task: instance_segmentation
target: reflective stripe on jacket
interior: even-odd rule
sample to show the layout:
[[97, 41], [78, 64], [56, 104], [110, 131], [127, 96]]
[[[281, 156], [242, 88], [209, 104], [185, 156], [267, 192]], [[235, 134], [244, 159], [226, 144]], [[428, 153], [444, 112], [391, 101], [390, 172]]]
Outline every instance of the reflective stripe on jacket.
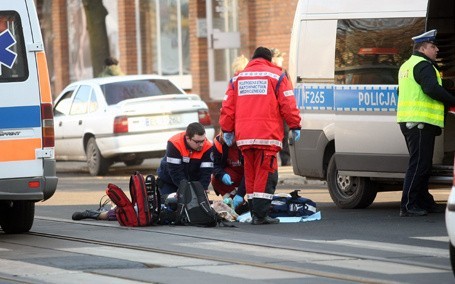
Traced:
[[300, 114], [298, 108], [297, 110], [292, 84], [285, 75], [280, 83], [277, 93], [275, 90], [281, 74], [283, 73], [281, 68], [266, 60], [261, 58], [257, 58], [250, 61], [243, 71], [233, 78], [232, 83], [228, 85], [228, 89], [225, 97], [223, 101], [220, 117], [220, 123], [221, 129], [225, 132], [235, 132], [235, 136], [238, 146], [243, 149], [251, 147], [258, 148], [279, 150], [282, 146], [282, 141], [284, 133], [283, 124], [283, 118], [291, 129], [300, 129]]
[[[420, 62], [426, 60], [424, 57], [413, 55], [400, 67], [399, 74], [399, 93], [397, 111], [397, 122], [421, 122], [430, 124], [441, 127], [444, 127], [444, 104], [441, 102], [433, 99], [424, 93], [421, 86], [415, 81], [413, 69]], [[435, 68], [438, 83], [442, 86], [442, 82], [439, 71]]]
[[181, 180], [185, 179], [189, 181], [200, 181], [204, 188], [207, 189], [209, 185], [211, 176], [213, 170], [213, 166], [212, 143], [206, 139], [201, 151], [193, 151], [187, 145], [185, 139], [185, 132], [181, 132], [171, 137], [168, 141], [165, 155], [161, 161], [160, 166], [157, 171], [159, 178], [167, 183], [171, 183], [178, 187]]

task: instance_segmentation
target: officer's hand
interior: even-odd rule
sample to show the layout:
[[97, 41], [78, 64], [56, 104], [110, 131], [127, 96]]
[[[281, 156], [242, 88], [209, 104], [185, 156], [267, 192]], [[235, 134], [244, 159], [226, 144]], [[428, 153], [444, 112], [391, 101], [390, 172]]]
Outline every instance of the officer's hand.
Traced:
[[228, 146], [232, 146], [234, 137], [234, 133], [232, 132], [226, 132], [224, 133], [223, 134], [223, 138], [225, 142]]
[[236, 209], [239, 205], [243, 204], [244, 200], [245, 199], [241, 196], [237, 195], [235, 195], [233, 199], [233, 208]]
[[297, 142], [300, 138], [300, 130], [298, 129], [294, 130], [292, 130], [292, 134], [293, 136], [294, 142]]
[[232, 185], [233, 183], [229, 174], [224, 174], [222, 178], [222, 182], [226, 185]]

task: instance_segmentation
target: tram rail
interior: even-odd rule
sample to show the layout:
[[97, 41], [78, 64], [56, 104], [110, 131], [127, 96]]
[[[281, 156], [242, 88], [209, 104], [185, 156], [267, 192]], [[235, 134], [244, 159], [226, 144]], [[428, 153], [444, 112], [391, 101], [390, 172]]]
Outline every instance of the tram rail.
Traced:
[[[270, 269], [278, 271], [296, 273], [305, 276], [311, 276], [341, 281], [347, 281], [355, 283], [399, 283], [392, 281], [343, 273], [330, 272], [309, 268], [297, 267], [283, 263], [270, 263], [239, 258], [235, 258], [219, 254], [204, 254], [204, 252], [188, 252], [165, 248], [122, 243], [117, 243], [112, 241], [100, 240], [84, 237], [69, 236], [64, 234], [48, 233], [34, 231], [27, 233], [33, 236], [87, 244], [93, 245], [155, 253], [209, 261], [214, 261], [222, 263], [246, 266], [254, 268]], [[290, 246], [273, 246], [242, 241], [224, 240], [214, 237], [206, 236], [208, 237], [195, 236], [190, 233], [154, 231], [152, 227], [143, 227], [129, 228], [103, 222], [95, 222], [81, 221], [76, 223], [85, 226], [108, 227], [117, 230], [126, 230], [150, 232], [157, 234], [162, 234], [164, 237], [169, 236], [175, 236], [184, 238], [211, 241], [221, 241], [226, 242], [226, 246], [233, 245], [245, 245], [262, 249], [267, 253], [267, 248], [274, 249], [291, 250]], [[390, 264], [397, 264], [416, 265], [425, 268], [440, 269], [447, 270], [447, 267], [442, 267], [437, 265], [427, 264], [412, 261], [412, 259], [405, 260], [401, 259], [393, 259], [336, 252], [336, 253], [320, 250], [296, 248], [292, 248], [292, 250], [304, 253], [315, 253], [336, 258], [348, 258], [364, 260], [372, 260]], [[40, 217], [36, 217], [37, 220], [42, 220], [47, 222], [64, 223], [75, 223], [74, 221], [64, 219]], [[154, 269], [154, 266], [149, 267]]]

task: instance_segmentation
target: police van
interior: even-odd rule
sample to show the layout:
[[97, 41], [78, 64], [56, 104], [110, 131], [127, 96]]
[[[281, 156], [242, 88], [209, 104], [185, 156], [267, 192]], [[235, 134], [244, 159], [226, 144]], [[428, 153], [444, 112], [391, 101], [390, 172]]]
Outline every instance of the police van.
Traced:
[[35, 203], [49, 198], [54, 194], [57, 185], [56, 166], [54, 156], [54, 135], [52, 101], [47, 65], [41, 33], [35, 5], [33, 0], [18, 0], [12, 1], [0, 0], [0, 223], [2, 230], [6, 233], [20, 233], [29, 231], [33, 224], [35, 208]]
[[[438, 65], [444, 79], [455, 79], [455, 2], [442, 0], [390, 0], [374, 1], [352, 0], [300, 0], [296, 9], [291, 38], [289, 72], [295, 88], [295, 95], [302, 119], [301, 139], [290, 147], [294, 174], [309, 178], [326, 180], [331, 197], [340, 208], [366, 208], [373, 202], [379, 190], [401, 190], [401, 186], [390, 187], [402, 183], [409, 158], [404, 138], [396, 121], [398, 70], [400, 65], [412, 55], [412, 37], [436, 28], [439, 53]], [[449, 113], [446, 117], [445, 129], [436, 141], [431, 182], [451, 182], [455, 145], [455, 115]]]

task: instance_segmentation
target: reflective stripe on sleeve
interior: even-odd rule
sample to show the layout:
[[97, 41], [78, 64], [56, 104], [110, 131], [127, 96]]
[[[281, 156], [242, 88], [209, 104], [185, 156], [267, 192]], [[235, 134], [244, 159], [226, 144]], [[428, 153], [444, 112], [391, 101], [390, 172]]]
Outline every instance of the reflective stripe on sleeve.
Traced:
[[201, 163], [200, 167], [203, 168], [213, 168], [213, 162], [205, 162]]
[[173, 164], [177, 164], [177, 165], [182, 163], [182, 160], [177, 158], [175, 158], [167, 157], [166, 160], [166, 162]]

